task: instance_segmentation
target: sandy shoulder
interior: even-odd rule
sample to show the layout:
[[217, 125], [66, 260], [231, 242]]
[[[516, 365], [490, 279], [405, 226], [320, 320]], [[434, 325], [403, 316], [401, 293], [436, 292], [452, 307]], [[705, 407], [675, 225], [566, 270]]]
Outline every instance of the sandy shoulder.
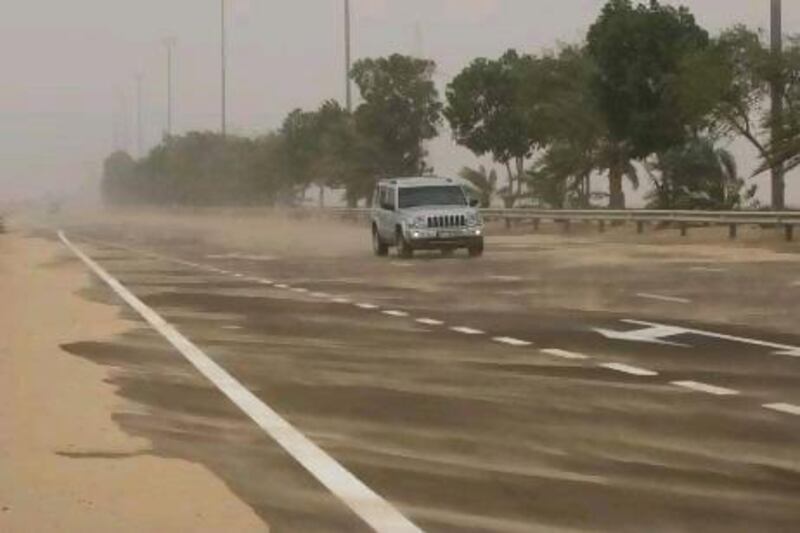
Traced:
[[267, 528], [257, 515], [204, 467], [175, 459], [164, 459], [148, 455], [149, 441], [124, 434], [111, 419], [113, 413], [136, 411], [137, 406], [115, 396], [113, 386], [104, 383], [107, 370], [63, 352], [58, 345], [84, 340], [102, 340], [131, 327], [118, 317], [118, 308], [87, 301], [75, 293], [89, 284], [88, 272], [57, 243], [11, 235], [0, 235], [0, 447], [0, 532], [95, 531], [263, 531]]

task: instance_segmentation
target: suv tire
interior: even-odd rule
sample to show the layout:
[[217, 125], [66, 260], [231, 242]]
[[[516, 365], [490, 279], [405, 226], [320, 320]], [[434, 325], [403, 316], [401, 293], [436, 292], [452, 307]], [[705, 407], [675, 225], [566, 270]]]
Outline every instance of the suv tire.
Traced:
[[410, 244], [405, 238], [401, 228], [397, 228], [396, 236], [396, 240], [398, 251], [398, 255], [403, 258], [409, 258], [413, 257], [414, 251]]
[[372, 236], [373, 250], [375, 255], [379, 257], [384, 257], [388, 255], [389, 248], [388, 244], [384, 243], [380, 237], [377, 227], [373, 225], [372, 232]]
[[479, 257], [483, 255], [484, 249], [484, 242], [482, 238], [478, 242], [473, 245], [469, 246], [468, 251], [470, 257]]

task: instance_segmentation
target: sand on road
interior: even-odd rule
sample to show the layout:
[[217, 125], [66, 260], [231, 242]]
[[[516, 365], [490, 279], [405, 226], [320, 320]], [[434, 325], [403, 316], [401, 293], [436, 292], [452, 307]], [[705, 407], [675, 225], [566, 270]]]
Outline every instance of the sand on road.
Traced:
[[149, 453], [150, 441], [123, 433], [112, 419], [113, 413], [134, 412], [142, 408], [115, 395], [114, 387], [106, 382], [108, 370], [60, 350], [60, 345], [77, 341], [106, 339], [134, 326], [118, 317], [119, 308], [88, 301], [76, 294], [92, 282], [84, 267], [55, 242], [10, 234], [0, 235], [0, 459], [0, 532], [98, 531], [267, 531], [265, 523], [204, 467], [185, 461], [157, 457]]

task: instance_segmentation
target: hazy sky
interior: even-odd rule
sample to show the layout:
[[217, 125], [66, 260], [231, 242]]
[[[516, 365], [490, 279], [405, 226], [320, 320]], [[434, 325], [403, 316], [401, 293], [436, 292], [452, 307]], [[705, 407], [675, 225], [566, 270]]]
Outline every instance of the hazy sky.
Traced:
[[[143, 137], [146, 150], [158, 142], [166, 123], [166, 57], [163, 38], [175, 36], [175, 132], [219, 128], [219, 30], [220, 0], [35, 0], [17, 1], [3, 0], [0, 27], [0, 200], [84, 187], [98, 176], [101, 160], [116, 145], [137, 153], [135, 73], [142, 73]], [[326, 98], [344, 99], [342, 0], [228, 0], [229, 129], [234, 132], [253, 133], [275, 128], [290, 109], [297, 107], [313, 108]], [[601, 0], [352, 0], [354, 58], [393, 53], [422, 53], [439, 63], [438, 81], [443, 85], [475, 56], [496, 56], [509, 47], [531, 51], [554, 46], [559, 41], [579, 41], [605, 1]], [[683, 0], [695, 13], [700, 23], [713, 32], [739, 21], [759, 29], [768, 27], [769, 0]], [[468, 152], [453, 146], [447, 133], [431, 146], [432, 162], [440, 174], [454, 173], [463, 165], [477, 162]], [[800, 1], [784, 1], [784, 28], [787, 33], [800, 32]], [[753, 163], [752, 152], [737, 143], [734, 147], [744, 171]], [[789, 183], [791, 201], [800, 204], [800, 183]]]

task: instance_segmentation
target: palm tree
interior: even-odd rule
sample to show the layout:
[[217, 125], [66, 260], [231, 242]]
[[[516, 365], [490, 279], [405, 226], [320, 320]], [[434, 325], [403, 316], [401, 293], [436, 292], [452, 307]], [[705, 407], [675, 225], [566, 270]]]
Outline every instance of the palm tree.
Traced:
[[490, 207], [493, 197], [496, 192], [498, 177], [495, 170], [488, 171], [482, 164], [478, 169], [473, 169], [469, 167], [463, 167], [459, 174], [461, 178], [471, 184], [475, 190], [479, 193], [480, 206], [485, 208]]
[[707, 209], [712, 210], [733, 209], [752, 199], [755, 193], [755, 185], [744, 191], [745, 181], [738, 176], [738, 169], [734, 156], [726, 149], [716, 147], [712, 139], [702, 137], [692, 139], [683, 146], [677, 147], [658, 155], [656, 160], [644, 165], [654, 185], [654, 189], [647, 195], [649, 207], [660, 209]]

